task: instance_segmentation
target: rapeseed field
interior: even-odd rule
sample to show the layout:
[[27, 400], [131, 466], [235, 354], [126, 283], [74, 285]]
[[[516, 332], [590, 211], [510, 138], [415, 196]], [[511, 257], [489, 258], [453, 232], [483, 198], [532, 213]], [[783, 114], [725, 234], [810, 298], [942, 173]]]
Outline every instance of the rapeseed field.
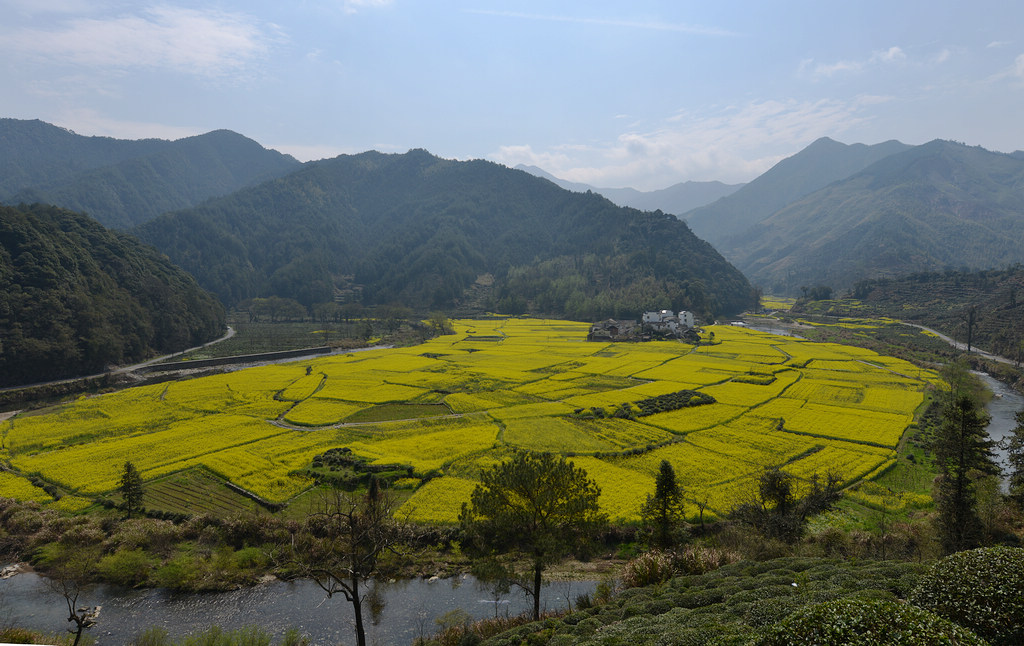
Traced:
[[[314, 457], [332, 448], [346, 447], [355, 460], [403, 471], [402, 488], [414, 489], [401, 511], [422, 522], [453, 523], [482, 469], [516, 450], [561, 453], [585, 469], [603, 487], [600, 503], [612, 519], [634, 520], [654, 483], [661, 460], [668, 459], [691, 500], [708, 500], [707, 515], [720, 514], [749, 496], [760, 471], [778, 465], [804, 481], [833, 468], [849, 483], [879, 475], [894, 462], [896, 448], [937, 375], [906, 362], [853, 347], [820, 343], [728, 326], [712, 326], [713, 343], [694, 346], [679, 342], [587, 343], [587, 324], [515, 318], [489, 321], [455, 321], [455, 334], [438, 337], [416, 347], [335, 355], [81, 398], [47, 410], [17, 416], [0, 425], [0, 457], [11, 469], [0, 473], [0, 494], [75, 511], [115, 491], [124, 461], [131, 460], [147, 480], [199, 467], [270, 502], [285, 503], [314, 485], [307, 471]], [[714, 397], [714, 402], [638, 415], [637, 401], [692, 390]], [[436, 410], [430, 417], [399, 420], [383, 408], [413, 402]], [[64, 495], [59, 501], [29, 482], [31, 476], [56, 486]], [[861, 487], [855, 495], [882, 505], [873, 489]]]

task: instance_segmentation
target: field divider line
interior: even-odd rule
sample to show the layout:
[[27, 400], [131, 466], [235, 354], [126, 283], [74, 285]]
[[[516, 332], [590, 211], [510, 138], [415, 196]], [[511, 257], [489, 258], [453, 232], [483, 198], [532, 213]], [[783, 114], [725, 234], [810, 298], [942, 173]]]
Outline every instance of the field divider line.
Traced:
[[[235, 449], [260, 442], [283, 435], [285, 433], [275, 433], [261, 438], [253, 439], [224, 446], [215, 450], [188, 457], [184, 460], [178, 459], [161, 462], [146, 470], [149, 471], [174, 464], [180, 462], [191, 460], [197, 460], [209, 455], [215, 455], [222, 452]], [[182, 468], [158, 477], [163, 477], [180, 471], [184, 471], [191, 467], [182, 467]], [[201, 465], [220, 477], [224, 477], [207, 465]], [[274, 422], [267, 422], [272, 425]]]

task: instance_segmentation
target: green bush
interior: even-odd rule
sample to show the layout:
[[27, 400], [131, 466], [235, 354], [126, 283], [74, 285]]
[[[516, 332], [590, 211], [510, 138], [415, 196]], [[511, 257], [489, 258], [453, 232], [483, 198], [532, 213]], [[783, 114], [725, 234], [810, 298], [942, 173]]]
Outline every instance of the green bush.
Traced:
[[105, 580], [115, 584], [127, 587], [133, 587], [144, 584], [157, 564], [157, 560], [142, 549], [134, 549], [132, 550], [123, 550], [104, 557], [99, 561], [98, 570]]
[[1024, 644], [1024, 548], [995, 547], [971, 550], [953, 554], [939, 561], [922, 577], [910, 598], [911, 602], [970, 629], [996, 646]]
[[803, 646], [810, 643], [819, 646], [930, 646], [936, 644], [950, 644], [958, 646], [984, 646], [986, 642], [968, 630], [922, 608], [890, 601], [843, 599], [810, 606], [794, 613], [776, 625], [754, 642], [755, 646]]

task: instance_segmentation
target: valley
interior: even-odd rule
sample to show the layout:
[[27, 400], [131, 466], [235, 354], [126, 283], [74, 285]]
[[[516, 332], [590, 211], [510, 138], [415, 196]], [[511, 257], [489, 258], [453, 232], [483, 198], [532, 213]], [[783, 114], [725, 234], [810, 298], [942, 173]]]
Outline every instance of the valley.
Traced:
[[[227, 130], [171, 142], [86, 138], [36, 122], [3, 121], [0, 142], [37, 141], [34, 151], [15, 145], [0, 198], [0, 382], [8, 386], [99, 372], [221, 339], [230, 321], [234, 336], [179, 356], [127, 388], [123, 376], [6, 400], [13, 410], [0, 418], [0, 511], [7, 553], [56, 578], [77, 549], [87, 561], [84, 581], [189, 592], [249, 587], [266, 576], [309, 577], [285, 551], [323, 531], [316, 523], [331, 494], [356, 506], [388, 502], [387, 520], [413, 532], [400, 550], [361, 572], [369, 580], [475, 572], [486, 566], [528, 571], [528, 559], [476, 545], [466, 508], [475, 504], [486, 476], [524, 456], [557, 458], [592, 482], [600, 524], [581, 546], [557, 555], [581, 557], [572, 568], [609, 570], [634, 589], [615, 598], [608, 582], [593, 582], [584, 603], [595, 618], [617, 604], [649, 619], [672, 609], [649, 587], [758, 562], [841, 597], [877, 587], [873, 566], [841, 566], [849, 585], [824, 584], [836, 571], [827, 559], [926, 561], [968, 546], [1019, 541], [1024, 531], [1013, 482], [972, 474], [972, 534], [952, 549], [940, 521], [948, 511], [941, 441], [950, 392], [969, 391], [972, 406], [985, 400], [968, 367], [1020, 385], [1020, 188], [1024, 159], [955, 143], [848, 145], [822, 138], [747, 184], [689, 183], [641, 195], [566, 184], [536, 168], [512, 169], [492, 162], [443, 159], [418, 148], [398, 155], [372, 151], [301, 163]], [[797, 606], [788, 583], [764, 601], [718, 602], [711, 573], [706, 607], [729, 635], [767, 637]], [[591, 322], [634, 318], [651, 309], [691, 310], [699, 320], [686, 341], [587, 342]], [[589, 638], [595, 631], [568, 623], [537, 629], [520, 618], [486, 636], [516, 645], [514, 622], [538, 644]], [[664, 495], [666, 472], [678, 490], [670, 550], [655, 529], [650, 505]], [[259, 365], [231, 365], [243, 355], [310, 348], [324, 353]], [[964, 354], [937, 336], [906, 321], [1012, 358], [1000, 364]], [[483, 638], [487, 623], [444, 627], [436, 643]], [[905, 584], [887, 593], [905, 598], [927, 566], [900, 565]], [[129, 463], [142, 480], [142, 510], [123, 484]], [[1002, 407], [999, 433], [1012, 437], [1013, 411]], [[628, 620], [606, 618], [610, 633], [629, 634]], [[731, 596], [760, 578], [730, 579]], [[653, 595], [643, 609], [628, 605], [632, 594]], [[741, 317], [768, 332], [726, 323]], [[491, 570], [483, 584], [508, 583]], [[792, 325], [800, 337], [771, 333]]]

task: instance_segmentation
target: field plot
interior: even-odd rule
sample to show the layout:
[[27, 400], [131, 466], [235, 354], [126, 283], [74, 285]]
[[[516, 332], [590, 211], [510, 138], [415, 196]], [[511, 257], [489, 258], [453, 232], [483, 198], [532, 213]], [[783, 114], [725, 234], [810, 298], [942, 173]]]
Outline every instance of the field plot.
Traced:
[[[412, 348], [376, 350], [263, 367], [78, 399], [48, 410], [17, 416], [0, 426], [0, 456], [13, 470], [0, 473], [0, 495], [36, 500], [58, 508], [79, 509], [99, 497], [114, 497], [123, 461], [132, 460], [163, 509], [185, 513], [197, 510], [230, 515], [248, 505], [222, 485], [225, 480], [271, 502], [288, 502], [316, 484], [305, 473], [316, 455], [345, 446], [354, 460], [374, 468], [400, 472], [402, 487], [413, 492], [404, 509], [423, 522], [454, 522], [482, 470], [517, 450], [561, 452], [587, 470], [602, 487], [601, 504], [613, 519], [633, 520], [650, 491], [662, 459], [671, 462], [689, 498], [709, 501], [709, 513], [723, 513], [749, 496], [760, 471], [778, 465], [804, 480], [836, 467], [849, 482], [880, 473], [892, 462], [894, 450], [936, 375], [902, 361], [835, 344], [823, 344], [728, 326], [713, 326], [714, 344], [695, 346], [677, 342], [586, 343], [587, 324], [560, 321], [506, 319], [455, 322], [455, 332]], [[637, 402], [686, 390], [697, 391], [707, 403], [644, 415]], [[37, 476], [67, 494], [58, 502], [27, 479]]]

